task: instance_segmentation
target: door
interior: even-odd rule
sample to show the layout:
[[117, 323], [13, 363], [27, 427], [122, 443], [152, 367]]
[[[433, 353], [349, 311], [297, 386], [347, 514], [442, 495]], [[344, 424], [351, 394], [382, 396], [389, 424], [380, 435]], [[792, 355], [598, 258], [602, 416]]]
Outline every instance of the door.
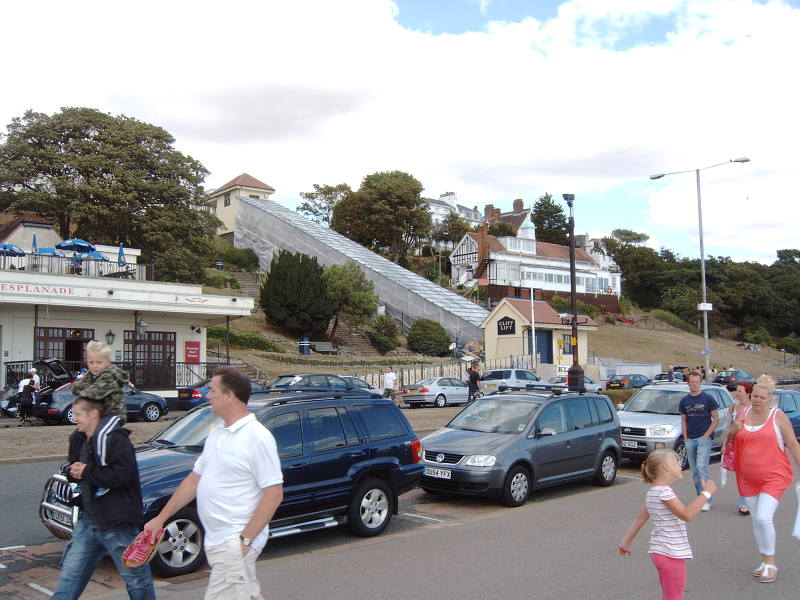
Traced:
[[300, 412], [294, 410], [289, 411], [285, 410], [277, 413], [271, 411], [262, 422], [270, 431], [275, 439], [280, 460], [283, 477], [283, 500], [276, 512], [274, 518], [278, 519], [306, 512], [311, 502], [309, 465], [310, 461], [304, 446], [303, 430]]
[[549, 330], [540, 330], [536, 329], [536, 351], [539, 357], [539, 362], [547, 364], [553, 364], [553, 342], [552, 338], [553, 332]]
[[468, 388], [466, 384], [454, 378], [446, 378], [439, 381], [447, 381], [447, 399], [448, 403], [465, 403], [468, 398]]
[[[538, 416], [535, 423], [533, 433], [535, 438], [531, 440], [531, 460], [534, 467], [534, 477], [538, 485], [562, 478], [565, 474], [571, 471], [572, 450], [573, 446], [572, 435], [568, 430], [568, 420], [564, 401], [556, 401], [544, 408]], [[551, 431], [553, 435], [541, 435], [544, 430]]]
[[602, 438], [598, 436], [593, 410], [589, 407], [589, 399], [585, 397], [577, 397], [566, 400], [567, 410], [570, 420], [570, 427], [573, 434], [573, 442], [571, 468], [572, 472], [589, 472], [593, 469], [601, 444]]

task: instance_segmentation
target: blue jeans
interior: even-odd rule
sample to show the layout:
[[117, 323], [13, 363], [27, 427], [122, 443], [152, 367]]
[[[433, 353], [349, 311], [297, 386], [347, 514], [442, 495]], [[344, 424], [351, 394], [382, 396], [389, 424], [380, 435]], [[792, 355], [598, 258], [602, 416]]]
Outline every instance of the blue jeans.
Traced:
[[133, 600], [155, 600], [156, 596], [150, 570], [149, 564], [130, 569], [123, 567], [121, 562], [123, 552], [139, 533], [139, 528], [135, 525], [121, 525], [105, 530], [85, 517], [76, 523], [72, 540], [67, 547], [62, 558], [61, 575], [51, 600], [75, 600], [80, 597], [96, 568], [106, 553], [110, 555], [126, 585], [129, 597]]
[[702, 482], [709, 480], [709, 471], [708, 469], [712, 444], [711, 438], [702, 436], [698, 438], [689, 438], [685, 439], [685, 444], [687, 451], [690, 468], [692, 472], [694, 484], [698, 494], [702, 491]]

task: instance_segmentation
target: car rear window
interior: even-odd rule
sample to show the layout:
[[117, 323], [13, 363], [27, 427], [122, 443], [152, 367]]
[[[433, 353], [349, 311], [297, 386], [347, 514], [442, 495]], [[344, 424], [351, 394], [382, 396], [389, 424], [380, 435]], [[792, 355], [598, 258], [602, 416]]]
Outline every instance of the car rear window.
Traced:
[[494, 371], [490, 371], [484, 374], [481, 378], [481, 380], [486, 380], [511, 379], [511, 370], [496, 370]]
[[370, 440], [375, 441], [405, 435], [408, 433], [406, 426], [398, 418], [394, 408], [386, 404], [376, 404], [372, 405], [357, 405], [356, 407], [365, 425]]

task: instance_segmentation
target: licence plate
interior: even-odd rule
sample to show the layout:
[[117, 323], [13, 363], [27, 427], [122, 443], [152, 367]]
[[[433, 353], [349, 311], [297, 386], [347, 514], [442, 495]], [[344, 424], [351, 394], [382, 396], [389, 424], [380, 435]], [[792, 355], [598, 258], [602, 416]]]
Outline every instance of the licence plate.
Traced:
[[406, 393], [415, 393], [419, 390], [416, 388], [408, 388]]
[[494, 384], [487, 384], [485, 385], [486, 389], [493, 389], [497, 386]]
[[72, 526], [72, 520], [70, 516], [53, 510], [48, 510], [49, 516], [52, 520], [68, 526]]
[[622, 447], [635, 449], [638, 448], [638, 443], [639, 442], [635, 441], [622, 440]]
[[451, 479], [451, 471], [449, 470], [436, 468], [426, 467], [424, 473], [425, 476], [434, 477], [434, 478]]
[[189, 397], [189, 393], [187, 392], [178, 393], [180, 398], [184, 398]]

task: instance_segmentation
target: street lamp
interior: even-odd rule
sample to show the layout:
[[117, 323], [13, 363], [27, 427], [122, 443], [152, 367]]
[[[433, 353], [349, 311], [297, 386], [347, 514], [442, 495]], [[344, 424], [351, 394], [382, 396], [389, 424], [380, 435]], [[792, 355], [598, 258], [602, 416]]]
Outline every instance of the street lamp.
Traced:
[[570, 269], [571, 303], [572, 316], [570, 345], [573, 363], [568, 369], [567, 380], [567, 386], [570, 391], [579, 391], [584, 388], [584, 370], [578, 363], [578, 332], [576, 286], [576, 269], [575, 246], [574, 223], [573, 208], [574, 194], [562, 194], [563, 198], [566, 202], [569, 208], [569, 217], [568, 221], [569, 231]]
[[708, 312], [713, 309], [712, 305], [707, 300], [706, 274], [703, 235], [702, 207], [701, 200], [700, 171], [706, 170], [731, 163], [748, 163], [750, 159], [746, 157], [741, 157], [720, 163], [697, 169], [674, 172], [654, 174], [650, 176], [650, 180], [656, 180], [671, 175], [695, 172], [696, 176], [697, 201], [698, 207], [699, 237], [701, 264], [701, 277], [702, 303], [698, 304], [698, 310], [703, 313], [704, 347], [703, 354], [705, 358], [705, 363], [706, 381], [710, 376], [710, 357], [708, 327]]

